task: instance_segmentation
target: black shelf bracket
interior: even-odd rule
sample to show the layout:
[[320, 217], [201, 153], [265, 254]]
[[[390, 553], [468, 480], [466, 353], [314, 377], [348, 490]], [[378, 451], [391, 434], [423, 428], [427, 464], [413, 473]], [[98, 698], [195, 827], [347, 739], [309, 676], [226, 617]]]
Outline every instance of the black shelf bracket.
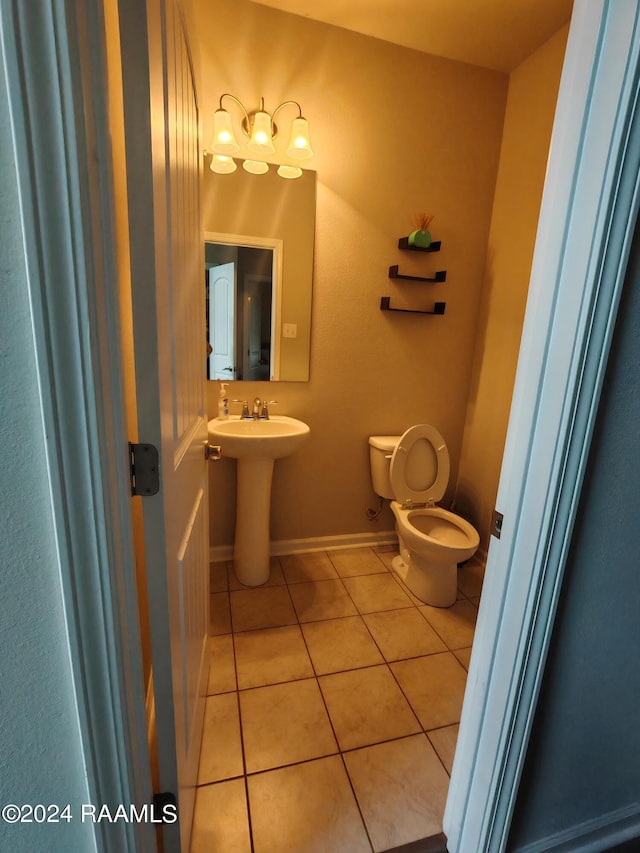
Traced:
[[389, 278], [403, 280], [427, 282], [446, 282], [446, 271], [439, 271], [435, 273], [435, 277], [424, 277], [399, 274], [399, 269], [398, 265], [393, 265], [389, 267]]
[[399, 308], [392, 308], [390, 305], [390, 297], [386, 296], [382, 296], [380, 304], [380, 310], [401, 312], [406, 313], [410, 313], [434, 315], [444, 315], [445, 311], [446, 303], [442, 302], [435, 302], [433, 311], [428, 311]]
[[409, 245], [407, 236], [399, 239], [398, 244], [398, 248], [411, 251], [426, 252], [438, 252], [441, 248], [441, 241], [432, 241], [429, 247], [424, 247]]

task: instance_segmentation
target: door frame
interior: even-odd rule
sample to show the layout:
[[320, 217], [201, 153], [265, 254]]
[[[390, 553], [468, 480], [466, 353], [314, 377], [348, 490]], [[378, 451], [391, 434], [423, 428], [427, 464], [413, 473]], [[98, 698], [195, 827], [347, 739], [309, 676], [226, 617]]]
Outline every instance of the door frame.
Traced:
[[[500, 539], [491, 541], [444, 821], [450, 853], [478, 850], [494, 853], [505, 849], [552, 632], [624, 278], [639, 206], [640, 120], [635, 104], [640, 96], [640, 6], [638, 0], [575, 0], [561, 81], [531, 275], [530, 286], [496, 508], [505, 515]], [[612, 843], [625, 838], [629, 827], [610, 827]]]
[[[18, 0], [0, 6], [0, 37], [4, 54], [36, 362], [46, 450], [42, 475], [48, 479], [56, 535], [57, 565], [63, 592], [77, 711], [89, 794], [93, 805], [152, 804], [152, 791], [137, 596], [123, 374], [109, 126], [107, 77], [103, 4], [100, 0], [72, 3], [59, 0], [40, 6], [37, 13]], [[93, 823], [96, 850], [143, 853], [157, 850], [154, 824], [119, 821]]]
[[[627, 34], [637, 34], [638, 0], [576, 0], [549, 168], [517, 378], [498, 501], [506, 516], [501, 540], [491, 546], [445, 820], [451, 853], [470, 849], [503, 850], [555, 613], [555, 605], [609, 348], [637, 202], [636, 188], [615, 181], [639, 154], [626, 135], [637, 84], [638, 56]], [[24, 225], [25, 245], [40, 389], [47, 436], [47, 467], [58, 539], [59, 565], [67, 608], [70, 647], [89, 788], [95, 802], [147, 803], [151, 794], [135, 583], [115, 262], [101, 0], [72, 5], [79, 18], [66, 17], [71, 4], [56, 2], [27, 25], [26, 3], [3, 3], [0, 35], [7, 58], [12, 127]], [[95, 824], [97, 850], [136, 851], [156, 849], [150, 824]], [[570, 293], [559, 273], [568, 262], [584, 268], [583, 286]], [[553, 229], [584, 198], [587, 208], [557, 234]], [[617, 37], [601, 78], [591, 71]], [[598, 178], [604, 193], [595, 212], [590, 204]], [[561, 170], [563, 147], [575, 164], [568, 173]], [[588, 128], [581, 119], [588, 106], [594, 123]], [[606, 12], [612, 25], [608, 34], [600, 25]], [[577, 165], [591, 163], [590, 180]], [[57, 217], [41, 217], [42, 210], [57, 210]], [[517, 563], [522, 574], [508, 572]]]

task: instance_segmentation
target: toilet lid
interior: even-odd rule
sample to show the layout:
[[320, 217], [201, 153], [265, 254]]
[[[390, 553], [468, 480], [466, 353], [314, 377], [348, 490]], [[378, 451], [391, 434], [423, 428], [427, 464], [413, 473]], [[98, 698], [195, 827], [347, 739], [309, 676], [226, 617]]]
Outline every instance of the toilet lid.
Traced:
[[450, 464], [447, 446], [441, 434], [431, 425], [421, 424], [409, 428], [402, 436], [392, 455], [390, 466], [390, 480], [394, 497], [401, 502], [409, 500], [416, 503], [432, 501], [437, 502], [443, 497], [449, 480]]

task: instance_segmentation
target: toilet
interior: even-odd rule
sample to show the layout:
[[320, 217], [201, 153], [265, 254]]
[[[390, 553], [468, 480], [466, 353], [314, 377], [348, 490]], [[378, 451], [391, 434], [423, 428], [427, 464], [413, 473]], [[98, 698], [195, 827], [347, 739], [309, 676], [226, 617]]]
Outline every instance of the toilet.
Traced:
[[430, 425], [420, 424], [410, 428], [401, 436], [378, 435], [369, 437], [371, 472], [374, 491], [380, 496], [391, 500], [391, 508], [395, 517], [400, 553], [392, 562], [393, 568], [412, 593], [427, 604], [439, 607], [449, 607], [455, 603], [457, 594], [457, 565], [469, 559], [479, 547], [479, 534], [472, 525], [459, 516], [435, 505], [442, 498], [448, 484], [450, 469], [449, 453], [445, 441], [437, 429]]

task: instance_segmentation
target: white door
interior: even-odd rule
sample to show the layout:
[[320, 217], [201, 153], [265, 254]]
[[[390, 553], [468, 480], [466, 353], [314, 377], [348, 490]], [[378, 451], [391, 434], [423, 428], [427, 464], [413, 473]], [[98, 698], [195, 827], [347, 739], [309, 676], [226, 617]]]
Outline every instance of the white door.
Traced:
[[[146, 0], [149, 51], [147, 105], [151, 105], [150, 146], [146, 161], [136, 161], [137, 149], [127, 146], [129, 170], [136, 169], [138, 182], [147, 174], [152, 201], [130, 197], [130, 219], [136, 389], [140, 441], [156, 444], [160, 453], [160, 493], [142, 498], [151, 637], [160, 790], [178, 796], [179, 824], [163, 826], [164, 853], [188, 852], [206, 693], [208, 609], [208, 495], [204, 444], [207, 439], [205, 294], [202, 284], [204, 257], [199, 201], [201, 162], [198, 139], [198, 107], [188, 44], [176, 0]], [[141, 63], [140, 40], [147, 36], [145, 29], [123, 42], [125, 93], [129, 64]], [[142, 146], [136, 110], [128, 110], [126, 131]], [[128, 6], [124, 14], [135, 11]]]
[[236, 266], [234, 262], [212, 267], [208, 272], [209, 306], [209, 339], [212, 349], [209, 359], [210, 378], [230, 381], [236, 378], [235, 363], [235, 305], [236, 283]]

